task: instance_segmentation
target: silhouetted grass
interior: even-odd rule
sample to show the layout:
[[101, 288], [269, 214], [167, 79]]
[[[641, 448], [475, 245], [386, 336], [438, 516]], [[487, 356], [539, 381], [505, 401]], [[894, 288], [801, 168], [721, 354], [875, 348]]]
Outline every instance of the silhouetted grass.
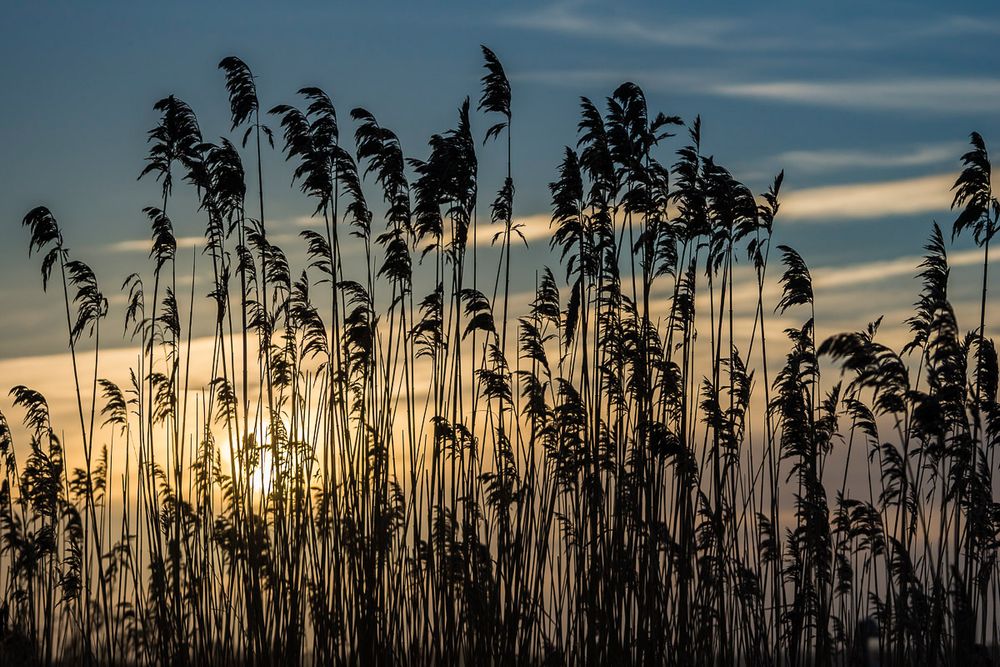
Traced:
[[[13, 664], [651, 664], [706, 665], [986, 664], [998, 662], [997, 565], [1000, 506], [993, 498], [1000, 422], [997, 352], [986, 335], [988, 248], [1000, 215], [984, 141], [975, 133], [956, 187], [954, 236], [970, 229], [984, 252], [980, 326], [963, 334], [948, 298], [948, 260], [943, 232], [933, 225], [907, 344], [899, 353], [878, 342], [878, 324], [817, 342], [812, 279], [803, 257], [779, 244], [781, 297], [770, 304], [766, 288], [782, 175], [758, 197], [701, 149], [701, 124], [649, 111], [640, 87], [625, 82], [601, 106], [583, 98], [576, 147], [566, 147], [551, 189], [557, 271], [539, 266], [534, 297], [516, 320], [510, 292], [512, 253], [523, 235], [514, 211], [511, 88], [499, 59], [487, 48], [479, 109], [490, 118], [484, 138], [474, 134], [470, 99], [461, 104], [455, 129], [431, 136], [426, 160], [406, 158], [398, 138], [365, 109], [353, 109], [354, 145], [344, 141], [333, 101], [319, 88], [302, 88], [299, 102], [262, 113], [255, 78], [238, 57], [221, 61], [237, 143], [205, 141], [192, 108], [172, 95], [158, 102], [144, 175], [160, 183], [156, 204], [146, 209], [152, 237], [149, 270], [124, 280], [126, 334], [140, 349], [125, 387], [101, 378], [101, 335], [109, 304], [92, 269], [72, 256], [54, 215], [42, 206], [25, 215], [30, 251], [42, 255], [43, 288], [62, 291], [79, 424], [53, 425], [45, 397], [27, 386], [10, 390], [30, 439], [16, 447], [7, 420], [0, 414], [1, 662]], [[314, 211], [314, 226], [302, 232], [308, 266], [296, 271], [266, 233], [262, 153], [277, 140]], [[177, 243], [168, 210], [176, 186], [194, 190], [205, 230], [204, 251], [191, 269], [209, 277], [214, 330], [210, 359], [191, 359], [196, 292], [179, 292]], [[478, 145], [502, 139], [508, 168], [485, 221], [479, 220]], [[756, 298], [752, 331], [739, 331], [733, 314], [739, 263], [751, 266]], [[83, 450], [84, 468], [69, 470], [59, 434], [67, 427]], [[496, 267], [481, 270], [478, 225], [490, 224]], [[784, 330], [783, 364], [775, 354], [772, 312], [802, 323]], [[868, 469], [868, 494], [848, 496], [848, 469]], [[191, 365], [210, 366], [210, 383], [191, 387]]]

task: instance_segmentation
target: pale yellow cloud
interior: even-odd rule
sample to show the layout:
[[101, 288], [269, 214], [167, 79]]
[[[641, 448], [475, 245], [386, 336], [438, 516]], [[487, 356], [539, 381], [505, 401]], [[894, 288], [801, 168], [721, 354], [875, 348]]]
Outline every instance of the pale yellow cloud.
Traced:
[[[821, 268], [812, 272], [814, 289], [828, 289], [881, 281], [890, 278], [900, 276], [912, 276], [918, 273], [918, 265], [923, 261], [922, 257], [909, 256], [888, 260], [870, 262], [833, 268]], [[948, 258], [949, 265], [953, 268], [980, 265], [983, 260], [983, 251], [975, 249], [951, 253]], [[991, 262], [1000, 259], [1000, 251], [993, 249], [990, 253]]]
[[[832, 292], [844, 293], [845, 288], [857, 288], [862, 292], [867, 292], [873, 286], [895, 279], [913, 279], [920, 271], [919, 266], [924, 257], [912, 255], [888, 259], [833, 266], [809, 267], [814, 290], [819, 296], [817, 300], [828, 299]], [[733, 298], [738, 310], [750, 312], [756, 308], [757, 288], [752, 269], [747, 265], [734, 267], [734, 281]], [[952, 269], [980, 266], [983, 260], [983, 250], [971, 249], [949, 253], [948, 262]], [[764, 286], [764, 298], [766, 303], [774, 304], [781, 295], [780, 277], [782, 269], [773, 256], [773, 262]], [[901, 298], [906, 306], [919, 288], [915, 283], [911, 294], [892, 291], [887, 295], [895, 298]], [[698, 293], [698, 307], [709, 308], [708, 294], [703, 291]], [[989, 256], [991, 262], [1000, 261], [1000, 249], [991, 249]], [[857, 295], [857, 291], [847, 290], [847, 294]], [[864, 302], [871, 303], [870, 297]]]
[[772, 81], [749, 83], [726, 83], [709, 86], [709, 92], [724, 96], [831, 107], [882, 110], [964, 113], [993, 111], [1000, 102], [1000, 80], [993, 78], [930, 78], [919, 78], [825, 81]]
[[778, 154], [770, 161], [790, 172], [798, 172], [807, 171], [812, 173], [861, 168], [917, 167], [950, 162], [956, 162], [963, 152], [964, 144], [958, 143], [937, 143], [912, 146], [904, 150], [898, 148], [860, 149], [844, 149], [834, 148], [811, 150], [790, 150]]
[[[802, 222], [817, 223], [847, 220], [873, 219], [890, 216], [941, 213], [949, 211], [952, 201], [951, 188], [957, 176], [953, 173], [941, 173], [907, 179], [853, 183], [791, 190], [782, 196], [778, 222]], [[548, 240], [552, 235], [551, 217], [547, 212], [516, 218], [515, 223], [529, 243]], [[502, 226], [488, 223], [477, 226], [477, 239], [480, 244], [490, 244], [496, 233], [502, 231]], [[854, 159], [845, 154], [843, 159]]]
[[[152, 239], [131, 239], [112, 243], [106, 246], [107, 251], [115, 253], [141, 253], [148, 254], [152, 248]], [[184, 249], [201, 248], [207, 243], [204, 236], [186, 236], [176, 238], [177, 249]], [[297, 233], [279, 233], [267, 235], [268, 240], [273, 243], [285, 243], [301, 239]]]
[[640, 42], [658, 46], [714, 48], [732, 48], [732, 43], [739, 35], [741, 45], [747, 45], [746, 30], [741, 30], [738, 21], [728, 19], [675, 20], [667, 24], [645, 20], [633, 20], [612, 16], [597, 16], [583, 11], [577, 2], [550, 4], [534, 11], [522, 12], [502, 18], [502, 23], [520, 28], [571, 35], [583, 38], [595, 38], [615, 41]]
[[[107, 249], [112, 252], [127, 253], [136, 252], [149, 253], [152, 248], [152, 239], [133, 239], [115, 242], [107, 246]], [[204, 243], [204, 237], [198, 236], [192, 236], [188, 237], [178, 237], [175, 239], [178, 248], [195, 248]]]
[[922, 214], [948, 211], [952, 201], [951, 188], [956, 178], [956, 174], [946, 173], [899, 180], [859, 183], [809, 188], [792, 191], [783, 196], [778, 220], [809, 222], [827, 222], [839, 220], [871, 219], [889, 216]]
[[[553, 232], [550, 227], [551, 217], [548, 213], [525, 216], [515, 218], [513, 223], [529, 245], [539, 241], [547, 241]], [[503, 224], [489, 223], [484, 224], [480, 222], [476, 229], [476, 238], [479, 244], [491, 244], [498, 233], [502, 234], [495, 242], [499, 245], [502, 241]], [[520, 240], [515, 233], [512, 237], [512, 244], [521, 244]]]

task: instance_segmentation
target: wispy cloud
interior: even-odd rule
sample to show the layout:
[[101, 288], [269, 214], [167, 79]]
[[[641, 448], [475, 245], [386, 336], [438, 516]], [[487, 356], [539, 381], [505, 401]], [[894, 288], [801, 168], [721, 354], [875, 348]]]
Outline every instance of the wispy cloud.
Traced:
[[[132, 239], [115, 242], [104, 246], [107, 251], [115, 253], [149, 253], [152, 247], [152, 239]], [[202, 247], [207, 243], [204, 236], [191, 236], [189, 237], [176, 237], [177, 248], [185, 249]], [[279, 233], [275, 234], [268, 234], [268, 240], [273, 243], [281, 243], [299, 240], [299, 235], [292, 233]]]
[[[551, 225], [551, 216], [545, 213], [513, 218], [513, 224], [523, 237], [526, 242], [531, 243], [550, 238], [552, 232]], [[477, 225], [476, 236], [479, 244], [492, 244], [497, 234], [502, 234], [495, 241], [499, 244], [502, 240], [503, 226], [498, 224], [481, 224]], [[512, 244], [522, 243], [515, 235], [512, 240]]]
[[809, 188], [789, 192], [783, 197], [779, 217], [785, 221], [808, 222], [830, 222], [840, 220], [871, 219], [894, 216], [948, 211], [951, 203], [950, 189], [955, 179], [955, 174], [937, 174], [907, 179], [875, 182], [857, 183]]
[[502, 18], [501, 23], [516, 27], [562, 34], [584, 38], [611, 41], [623, 41], [651, 45], [677, 47], [731, 48], [736, 35], [742, 32], [740, 22], [728, 18], [688, 19], [665, 23], [604, 15], [599, 16], [591, 12], [584, 11], [580, 2], [562, 2], [536, 10]]
[[582, 0], [563, 0], [498, 18], [501, 25], [590, 40], [610, 41], [635, 46], [702, 49], [716, 51], [766, 52], [813, 51], [824, 50], [885, 51], [903, 44], [921, 44], [928, 38], [953, 39], [1000, 34], [1000, 23], [980, 16], [925, 14], [908, 17], [890, 16], [862, 16], [833, 22], [785, 16], [778, 17], [764, 13], [719, 15], [695, 18], [675, 12], [668, 19], [652, 10], [643, 15], [633, 11], [626, 15], [614, 11], [614, 5], [602, 7]]
[[[107, 246], [107, 250], [111, 252], [122, 253], [134, 253], [136, 252], [149, 253], [152, 248], [152, 239], [134, 239], [132, 240], [125, 240], [112, 243]], [[178, 248], [194, 248], [204, 243], [204, 237], [196, 236], [190, 237], [179, 237], [175, 238]]]
[[564, 87], [596, 87], [615, 86], [627, 80], [635, 81], [645, 89], [669, 92], [678, 91], [697, 92], [706, 90], [706, 81], [719, 81], [719, 71], [712, 69], [691, 67], [681, 71], [664, 72], [659, 70], [603, 68], [569, 68], [543, 69], [514, 72], [511, 77], [515, 82], [542, 84], [547, 86]]
[[312, 215], [302, 215], [268, 221], [268, 228], [282, 228], [311, 227], [323, 224], [323, 220], [322, 216]]
[[[898, 180], [864, 182], [807, 188], [785, 192], [782, 197], [779, 218], [782, 222], [820, 223], [847, 220], [874, 219], [902, 215], [943, 212], [949, 211], [952, 199], [950, 192], [956, 177], [952, 172]], [[528, 243], [549, 239], [553, 231], [550, 224], [551, 217], [547, 212], [514, 219]], [[494, 224], [478, 224], [477, 239], [480, 244], [489, 244], [502, 228]]]
[[706, 91], [723, 96], [830, 107], [867, 110], [966, 113], [992, 112], [1000, 106], [1000, 79], [992, 78], [893, 78], [862, 80], [820, 81], [793, 80], [747, 83], [726, 83], [709, 86]]
[[[912, 313], [908, 306], [916, 293], [916, 288], [907, 289], [902, 286], [908, 282], [912, 286], [924, 257], [909, 255], [878, 260], [837, 265], [809, 267], [818, 309], [823, 312], [822, 324], [827, 330], [848, 329], [864, 324], [865, 319], [886, 315], [886, 323], [882, 331], [895, 330], [898, 335], [904, 331], [902, 324]], [[733, 302], [736, 314], [752, 318], [755, 313], [757, 294], [750, 267], [744, 265], [738, 268], [734, 278]], [[983, 263], [983, 251], [978, 248], [949, 253], [947, 260], [951, 269], [969, 271]], [[780, 271], [771, 274], [765, 282], [764, 297], [768, 304], [775, 304], [783, 291], [779, 281]], [[952, 303], [962, 319], [978, 314], [978, 300], [965, 300], [953, 297]], [[698, 297], [698, 307], [708, 309], [711, 305], [708, 294], [702, 293]], [[992, 263], [1000, 259], [1000, 249], [992, 249], [989, 256]], [[661, 305], [665, 310], [668, 304], [665, 299]]]
[[633, 80], [646, 89], [672, 93], [678, 92], [715, 97], [747, 99], [776, 103], [876, 112], [945, 113], [949, 115], [964, 115], [992, 112], [1000, 107], [1000, 78], [918, 77], [906, 75], [873, 79], [817, 80], [802, 79], [745, 81], [736, 79], [731, 67], [724, 69], [702, 67], [681, 72], [643, 69], [585, 68], [567, 68], [520, 72], [514, 77], [519, 81], [563, 87], [613, 85], [625, 80]]
[[[899, 276], [914, 276], [918, 271], [917, 267], [923, 261], [923, 257], [911, 256], [904, 256], [893, 259], [836, 267], [821, 268], [811, 271], [814, 289], [833, 289], [882, 281]], [[983, 261], [983, 250], [972, 249], [950, 253], [948, 257], [949, 266], [954, 268], [981, 265]], [[1000, 250], [993, 250], [989, 253], [991, 262], [1000, 259]]]
[[897, 149], [879, 150], [862, 150], [826, 149], [788, 151], [775, 155], [769, 162], [795, 172], [822, 173], [850, 169], [877, 168], [900, 168], [933, 165], [956, 161], [963, 152], [964, 144], [957, 143], [940, 143], [914, 146], [904, 150]]

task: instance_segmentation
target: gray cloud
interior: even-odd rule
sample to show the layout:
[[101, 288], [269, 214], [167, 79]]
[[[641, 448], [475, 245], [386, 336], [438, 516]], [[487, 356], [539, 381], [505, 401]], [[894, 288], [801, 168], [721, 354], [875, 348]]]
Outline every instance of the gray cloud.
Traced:
[[1000, 107], [1000, 78], [911, 78], [907, 77], [865, 80], [817, 81], [798, 80], [768, 81], [749, 83], [721, 83], [709, 85], [703, 91], [721, 96], [828, 107], [866, 110], [965, 113], [991, 112]]
[[948, 163], [957, 163], [958, 158], [964, 151], [965, 144], [952, 142], [917, 145], [902, 149], [866, 150], [833, 148], [809, 150], [796, 150], [779, 153], [769, 160], [768, 164], [802, 172], [821, 173], [844, 170], [927, 166]]

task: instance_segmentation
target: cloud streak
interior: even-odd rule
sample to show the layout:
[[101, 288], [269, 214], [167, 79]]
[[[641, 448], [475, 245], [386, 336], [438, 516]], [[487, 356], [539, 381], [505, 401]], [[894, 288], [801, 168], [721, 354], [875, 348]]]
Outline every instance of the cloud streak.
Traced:
[[928, 39], [956, 39], [972, 37], [990, 37], [1000, 34], [1000, 23], [981, 16], [935, 14], [903, 18], [898, 16], [860, 17], [847, 21], [829, 22], [763, 14], [747, 15], [729, 14], [695, 18], [676, 13], [667, 20], [653, 11], [641, 16], [631, 11], [627, 17], [580, 0], [563, 0], [534, 9], [500, 17], [498, 24], [585, 40], [599, 40], [637, 46], [748, 52], [843, 51], [885, 51], [901, 45], [922, 45]]
[[[522, 13], [501, 19], [501, 23], [509, 26], [585, 38], [627, 42], [669, 47], [734, 48], [733, 40], [742, 31], [740, 23], [732, 19], [718, 18], [676, 21], [669, 24], [608, 16], [596, 16], [579, 11], [579, 4], [570, 2], [554, 4], [532, 12]], [[749, 45], [741, 41], [744, 47]]]
[[992, 78], [895, 78], [864, 80], [818, 81], [793, 80], [747, 83], [722, 83], [709, 86], [706, 91], [721, 96], [765, 101], [862, 110], [967, 113], [991, 112], [1000, 106], [1000, 79]]
[[875, 79], [813, 80], [805, 79], [734, 81], [730, 68], [722, 70], [703, 67], [695, 72], [668, 72], [657, 70], [624, 70], [593, 68], [538, 70], [520, 73], [514, 78], [519, 81], [564, 87], [611, 85], [627, 80], [634, 80], [645, 88], [662, 92], [683, 92], [722, 98], [750, 100], [769, 103], [874, 112], [902, 112], [959, 115], [991, 113], [1000, 107], [1000, 78], [982, 77], [922, 77], [904, 76]]
[[[109, 252], [116, 253], [143, 253], [148, 254], [152, 248], [152, 239], [132, 239], [115, 242], [103, 247]], [[176, 237], [177, 248], [186, 249], [203, 247], [206, 243], [206, 238], [202, 236]], [[268, 240], [273, 243], [283, 243], [291, 241], [296, 241], [300, 238], [297, 234], [287, 233], [279, 233], [275, 234], [268, 234]]]
[[800, 150], [787, 151], [777, 154], [770, 162], [792, 171], [819, 173], [850, 169], [865, 169], [900, 168], [935, 165], [947, 162], [956, 162], [963, 151], [963, 145], [959, 143], [941, 143], [914, 146], [906, 150], [856, 150], [834, 149]]
[[[110, 244], [106, 247], [109, 252], [120, 253], [149, 253], [152, 248], [152, 239], [133, 239], [115, 242]], [[178, 237], [175, 239], [178, 248], [194, 248], [204, 243], [204, 237], [196, 236], [189, 237]]]
[[[904, 256], [889, 260], [869, 262], [839, 267], [818, 268], [812, 272], [814, 288], [818, 290], [833, 289], [877, 282], [900, 276], [914, 276], [918, 271], [918, 267], [924, 258], [915, 256]], [[983, 260], [983, 250], [972, 249], [951, 253], [948, 257], [949, 267], [954, 268], [982, 265]], [[1000, 260], [1000, 250], [995, 249], [990, 251], [990, 261]]]
[[872, 219], [903, 215], [912, 215], [948, 211], [951, 201], [950, 189], [956, 178], [955, 174], [945, 173], [898, 180], [858, 183], [810, 188], [790, 192], [783, 197], [778, 219], [786, 221], [819, 223], [847, 220]]
[[[519, 230], [525, 241], [529, 244], [549, 239], [553, 231], [550, 226], [552, 217], [546, 213], [514, 218], [513, 225]], [[479, 244], [493, 244], [497, 233], [502, 235], [496, 238], [496, 244], [500, 244], [502, 240], [503, 225], [495, 223], [480, 224], [476, 228], [476, 238]], [[513, 233], [512, 238], [512, 245], [520, 244], [521, 240]]]

